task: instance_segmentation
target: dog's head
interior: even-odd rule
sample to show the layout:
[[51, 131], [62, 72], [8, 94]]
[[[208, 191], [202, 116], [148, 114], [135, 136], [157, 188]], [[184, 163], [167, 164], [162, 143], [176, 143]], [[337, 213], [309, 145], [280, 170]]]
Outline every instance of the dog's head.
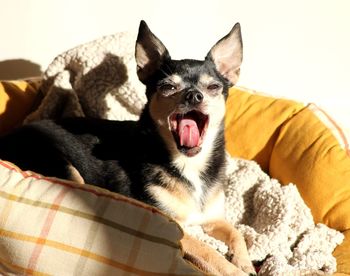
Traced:
[[230, 32], [213, 46], [203, 61], [195, 60], [172, 60], [167, 49], [163, 44], [150, 30], [145, 22], [141, 20], [136, 46], [136, 57], [138, 78], [146, 85], [146, 92], [148, 100], [147, 108], [160, 133], [170, 150], [174, 152], [180, 152], [190, 157], [200, 152], [203, 147], [210, 146], [215, 141], [218, 131], [222, 130], [225, 111], [225, 101], [227, 97], [229, 87], [234, 85], [238, 80], [242, 58], [242, 43], [240, 26], [237, 22]]

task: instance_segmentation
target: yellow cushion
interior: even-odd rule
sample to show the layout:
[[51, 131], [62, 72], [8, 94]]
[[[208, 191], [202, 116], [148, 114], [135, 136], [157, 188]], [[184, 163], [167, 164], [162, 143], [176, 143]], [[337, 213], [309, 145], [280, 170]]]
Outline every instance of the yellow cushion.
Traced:
[[4, 133], [8, 131], [14, 127], [18, 126], [29, 113], [35, 108], [35, 104], [40, 98], [40, 94], [38, 94], [38, 88], [40, 84], [40, 79], [34, 79], [32, 80], [4, 81], [0, 81], [0, 133]]
[[268, 171], [271, 153], [278, 135], [278, 131], [282, 124], [304, 108], [304, 105], [292, 101], [279, 99], [256, 94], [244, 89], [235, 87], [230, 90], [230, 94], [227, 101], [226, 126], [226, 131], [227, 149], [233, 156], [240, 157], [251, 160], [256, 160], [267, 173]]
[[[350, 230], [348, 230], [342, 233], [345, 235], [345, 239], [343, 243], [338, 246], [335, 250], [333, 254], [336, 257], [337, 261], [337, 271], [340, 273], [345, 273], [350, 274]], [[335, 275], [340, 276], [337, 272]]]
[[[264, 96], [239, 88], [232, 88], [227, 103], [226, 134], [227, 148], [231, 155], [243, 158], [256, 160], [271, 177], [275, 178], [286, 184], [291, 182], [296, 184], [304, 200], [311, 210], [315, 221], [324, 223], [331, 227], [341, 231], [346, 231], [346, 241], [338, 247], [334, 254], [337, 258], [338, 264], [338, 272], [350, 273], [350, 237], [349, 233], [350, 225], [350, 163], [349, 150], [342, 147], [330, 128], [316, 116], [313, 108], [293, 101]], [[344, 135], [339, 135], [344, 139]]]

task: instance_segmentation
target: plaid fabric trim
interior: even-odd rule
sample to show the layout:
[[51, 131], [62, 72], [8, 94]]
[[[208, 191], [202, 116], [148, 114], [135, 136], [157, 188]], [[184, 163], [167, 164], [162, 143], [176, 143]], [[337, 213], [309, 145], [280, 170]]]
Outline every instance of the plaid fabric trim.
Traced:
[[28, 172], [23, 172], [9, 163], [0, 161], [0, 272], [9, 275], [14, 274], [39, 275], [194, 275], [202, 274], [182, 258], [183, 254], [179, 245], [179, 241], [183, 235], [181, 230], [177, 224], [154, 208], [145, 204], [93, 186], [76, 184], [68, 181], [47, 178]]

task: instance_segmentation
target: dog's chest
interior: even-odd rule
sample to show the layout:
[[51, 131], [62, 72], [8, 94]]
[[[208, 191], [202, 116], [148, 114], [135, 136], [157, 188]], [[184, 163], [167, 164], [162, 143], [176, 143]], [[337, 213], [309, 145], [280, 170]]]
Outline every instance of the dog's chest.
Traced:
[[191, 184], [191, 188], [193, 189], [192, 196], [193, 197], [195, 201], [199, 203], [203, 198], [205, 195], [205, 184], [203, 180], [201, 178], [197, 168], [193, 166], [185, 166], [183, 169], [182, 173], [183, 177], [187, 179]]
[[181, 178], [175, 177], [168, 174], [164, 171], [160, 172], [163, 185], [149, 185], [147, 190], [155, 201], [157, 206], [172, 217], [181, 224], [186, 225], [190, 225], [201, 224], [213, 220], [222, 218], [224, 215], [224, 194], [221, 183], [204, 183], [205, 179], [204, 180], [200, 173], [202, 164], [195, 162], [185, 163], [178, 160], [177, 166], [181, 171]]

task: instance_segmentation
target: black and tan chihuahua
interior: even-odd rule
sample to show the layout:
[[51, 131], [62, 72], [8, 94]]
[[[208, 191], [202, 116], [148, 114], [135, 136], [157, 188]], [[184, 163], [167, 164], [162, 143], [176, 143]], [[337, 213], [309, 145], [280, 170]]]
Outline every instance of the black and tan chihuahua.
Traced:
[[230, 32], [213, 46], [203, 61], [187, 59], [183, 60], [172, 60], [165, 46], [150, 30], [144, 21], [141, 21], [135, 51], [138, 78], [146, 85], [147, 102], [138, 122], [126, 121], [121, 122], [82, 118], [63, 119], [59, 121], [42, 120], [22, 126], [10, 134], [0, 138], [0, 158], [14, 163], [22, 169], [34, 171], [43, 175], [69, 179], [102, 187], [142, 201], [157, 207], [182, 225], [201, 225], [207, 233], [225, 242], [232, 257], [231, 263], [207, 246], [186, 234], [181, 241], [187, 258], [209, 273], [225, 275], [235, 275], [256, 274], [249, 257], [244, 240], [237, 230], [224, 220], [225, 149], [224, 132], [225, 102], [229, 87], [236, 83], [239, 75], [242, 58], [242, 43], [240, 25], [236, 24]]

